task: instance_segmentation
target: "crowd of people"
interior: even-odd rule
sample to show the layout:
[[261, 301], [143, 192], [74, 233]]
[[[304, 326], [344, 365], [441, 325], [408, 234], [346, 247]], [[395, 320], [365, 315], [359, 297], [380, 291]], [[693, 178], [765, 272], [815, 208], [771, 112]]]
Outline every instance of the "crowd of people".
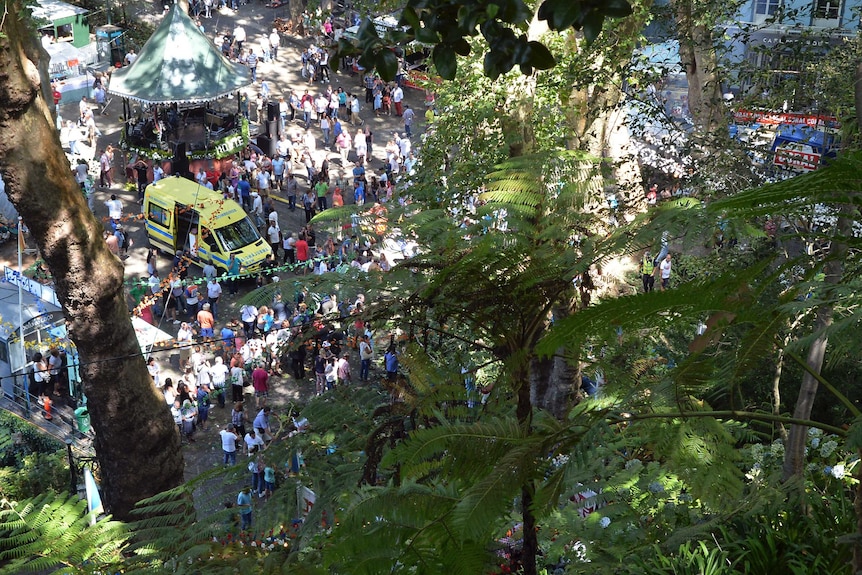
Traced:
[[[266, 454], [266, 447], [302, 428], [302, 423], [275, 420], [270, 398], [271, 385], [281, 385], [288, 377], [299, 383], [309, 375], [313, 378], [315, 395], [322, 395], [337, 387], [371, 381], [371, 363], [377, 358], [373, 331], [361, 318], [366, 299], [361, 295], [346, 303], [335, 292], [318, 299], [301, 288], [288, 305], [277, 292], [271, 306], [241, 305], [237, 318], [225, 321], [224, 326], [212, 336], [202, 337], [203, 328], [211, 314], [207, 303], [197, 313], [197, 322], [182, 321], [177, 335], [182, 373], [176, 382], [170, 377], [165, 378], [155, 357], [148, 359], [148, 368], [155, 384], [159, 385], [183, 443], [196, 443], [196, 434], [210, 430], [211, 410], [218, 409], [225, 424], [219, 429], [217, 440], [222, 446], [221, 464], [235, 466], [240, 453], [247, 457], [247, 465], [251, 475], [251, 485], [240, 493], [236, 504], [242, 517], [242, 531], [251, 526], [251, 504], [246, 498], [267, 498], [276, 487], [276, 466]], [[391, 341], [381, 363], [388, 380], [395, 381], [399, 367], [395, 343]], [[360, 363], [358, 377], [354, 378], [352, 349]]]
[[[392, 343], [385, 354], [377, 354], [374, 334], [361, 318], [366, 303], [363, 295], [333, 293], [313, 294], [303, 286], [303, 276], [355, 269], [370, 273], [388, 271], [392, 265], [378, 242], [386, 228], [387, 204], [406, 201], [396, 192], [398, 179], [414, 172], [418, 160], [413, 140], [417, 135], [417, 113], [406, 103], [402, 60], [396, 82], [385, 82], [353, 61], [341, 63], [347, 74], [336, 73], [330, 66], [328, 51], [313, 43], [300, 51], [300, 81], [278, 92], [270, 88], [274, 67], [285, 61], [279, 30], [251, 35], [239, 23], [217, 43], [223, 55], [249, 68], [255, 86], [240, 97], [240, 112], [262, 125], [276, 102], [278, 130], [274, 146], [252, 143], [231, 161], [220, 161], [218, 170], [195, 168], [189, 177], [239, 203], [247, 211], [274, 252], [251, 279], [237, 283], [243, 266], [237, 261], [220, 277], [212, 265], [203, 266], [200, 277], [193, 277], [193, 256], [180, 250], [168, 269], [154, 249], [148, 250], [144, 297], [134, 310], [156, 325], [176, 328], [175, 344], [179, 353], [178, 369], [160, 365], [161, 354], [148, 357], [147, 367], [186, 446], [203, 440], [221, 442], [223, 465], [234, 465], [240, 452], [247, 454], [252, 483], [236, 500], [244, 528], [250, 525], [251, 496], [267, 497], [276, 487], [275, 465], [266, 458], [266, 446], [284, 436], [269, 423], [276, 423], [270, 392], [287, 381], [313, 383], [313, 394], [323, 395], [340, 386], [371, 381], [375, 359], [391, 381], [398, 375], [397, 351]], [[95, 116], [106, 105], [101, 94], [97, 103], [82, 99], [77, 119], [63, 126], [73, 162], [79, 154], [78, 143], [87, 138], [95, 153], [92, 164], [78, 157], [80, 168], [72, 167], [78, 182], [91, 197], [96, 185], [108, 193], [105, 240], [110, 250], [123, 260], [132, 246], [126, 228], [133, 217], [114, 178], [115, 149], [101, 143]], [[348, 204], [365, 206], [374, 231], [361, 230], [356, 215], [330, 234], [322, 234], [309, 222], [320, 212]], [[240, 287], [250, 288], [293, 277], [295, 292], [278, 291], [266, 305], [232, 305]], [[136, 158], [127, 167], [141, 202], [146, 185], [168, 175], [162, 165]], [[190, 7], [202, 30], [215, 9], [241, 9], [237, 0], [195, 0]], [[125, 65], [132, 65], [138, 56], [130, 49]], [[381, 124], [392, 132], [375, 134]], [[376, 115], [386, 123], [368, 121]], [[50, 392], [47, 382], [39, 391]]]

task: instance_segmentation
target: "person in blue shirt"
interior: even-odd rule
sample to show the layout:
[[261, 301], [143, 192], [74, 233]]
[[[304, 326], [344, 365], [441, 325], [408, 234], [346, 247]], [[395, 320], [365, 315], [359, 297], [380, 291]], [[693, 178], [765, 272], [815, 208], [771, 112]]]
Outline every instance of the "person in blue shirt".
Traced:
[[231, 253], [229, 259], [227, 267], [227, 273], [229, 277], [228, 284], [230, 294], [235, 295], [238, 293], [238, 281], [237, 277], [241, 271], [241, 260], [237, 257], [236, 253]]
[[251, 488], [247, 486], [242, 489], [238, 495], [237, 500], [237, 506], [240, 510], [241, 524], [240, 529], [244, 531], [250, 528], [252, 523], [252, 501]]
[[354, 183], [355, 188], [354, 193], [354, 200], [356, 205], [363, 205], [365, 201], [365, 188], [363, 183], [360, 181]]
[[223, 327], [220, 332], [220, 338], [224, 346], [227, 350], [227, 353], [231, 354], [235, 351], [234, 348], [236, 333], [232, 327], [235, 325], [231, 322]]
[[365, 177], [365, 170], [363, 166], [358, 164], [353, 168], [352, 173], [354, 178], [354, 182], [364, 181]]
[[247, 175], [243, 174], [238, 184], [237, 189], [239, 193], [243, 207], [248, 211], [251, 209], [251, 184], [248, 182]]
[[284, 175], [286, 168], [286, 163], [284, 157], [276, 156], [271, 161], [272, 165], [273, 179], [274, 184], [279, 191], [283, 189]]
[[395, 382], [399, 365], [396, 350], [394, 346], [390, 346], [384, 356], [385, 369], [387, 374], [387, 380], [391, 382]]

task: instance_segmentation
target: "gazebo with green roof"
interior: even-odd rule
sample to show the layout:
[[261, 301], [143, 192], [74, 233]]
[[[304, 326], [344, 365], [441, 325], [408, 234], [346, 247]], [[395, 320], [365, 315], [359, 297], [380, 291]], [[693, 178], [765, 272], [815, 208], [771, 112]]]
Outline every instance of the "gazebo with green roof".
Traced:
[[[107, 92], [123, 98], [125, 124], [122, 143], [127, 148], [151, 158], [166, 157], [177, 143], [186, 143], [189, 158], [221, 158], [237, 152], [249, 143], [248, 122], [241, 112], [239, 91], [252, 84], [250, 72], [247, 67], [230, 61], [200, 30], [180, 4], [175, 3], [131, 65], [115, 70], [110, 79]], [[214, 102], [224, 98], [236, 98], [235, 111], [218, 110]]]

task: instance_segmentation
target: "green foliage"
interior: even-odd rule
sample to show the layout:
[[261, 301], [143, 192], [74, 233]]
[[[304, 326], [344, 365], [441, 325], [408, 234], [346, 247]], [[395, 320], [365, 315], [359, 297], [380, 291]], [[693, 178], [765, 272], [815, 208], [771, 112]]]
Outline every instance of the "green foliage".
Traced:
[[31, 499], [18, 502], [3, 499], [0, 503], [0, 560], [5, 562], [2, 572], [17, 573], [23, 571], [47, 571], [59, 573], [94, 573], [118, 565], [121, 559], [120, 553], [127, 541], [127, 531], [121, 523], [103, 519], [96, 522], [87, 511], [86, 501], [67, 494], [60, 495], [49, 490]]
[[64, 446], [58, 441], [27, 422], [5, 411], [0, 413], [0, 466], [0, 494], [11, 500], [22, 500], [39, 495], [49, 490], [63, 491], [68, 484], [69, 473]]
[[22, 456], [17, 465], [0, 468], [0, 493], [11, 500], [18, 501], [34, 497], [48, 491], [61, 492], [68, 487], [69, 477], [69, 470], [65, 451], [61, 450], [51, 454], [35, 453]]
[[654, 547], [655, 555], [649, 560], [641, 560], [636, 562], [636, 566], [628, 571], [632, 573], [682, 575], [725, 575], [728, 571], [728, 553], [717, 546], [710, 545], [703, 541], [696, 542], [687, 542], [681, 545], [674, 554], [666, 555], [658, 546]]
[[[406, 44], [413, 41], [432, 46], [431, 56], [438, 74], [448, 80], [455, 79], [458, 68], [457, 56], [468, 56], [472, 51], [471, 38], [481, 35], [486, 44], [483, 66], [484, 74], [493, 81], [517, 66], [522, 74], [529, 75], [535, 70], [548, 70], [557, 64], [555, 58], [544, 44], [529, 38], [525, 31], [528, 27], [534, 11], [521, 0], [500, 0], [494, 3], [469, 3], [453, 0], [410, 0], [401, 12], [401, 24], [407, 27], [407, 32], [396, 31], [381, 39], [370, 19], [366, 19], [360, 26], [358, 37], [359, 48], [355, 48], [345, 39], [338, 47], [339, 54], [360, 53], [363, 65], [377, 70], [384, 79], [391, 80], [395, 73], [394, 57], [389, 46], [393, 44]], [[627, 0], [612, 0], [600, 3], [583, 0], [545, 0], [538, 8], [538, 18], [547, 22], [551, 30], [561, 32], [571, 29], [582, 30], [588, 41], [593, 42], [601, 32], [606, 18], [626, 18], [633, 11]]]
[[53, 453], [66, 447], [54, 438], [46, 434], [36, 427], [6, 411], [0, 411], [0, 465], [7, 466], [16, 465], [21, 457], [33, 453], [41, 453], [45, 454]]
[[[829, 334], [846, 340], [841, 389], [856, 371], [857, 252], [848, 252], [846, 281], [832, 288], [819, 277], [824, 261], [792, 244], [838, 238], [856, 249], [859, 240], [834, 226], [790, 226], [777, 245], [761, 231], [765, 217], [812, 222], [812, 203], [828, 207], [854, 200], [862, 161], [852, 155], [819, 173], [707, 204], [688, 198], [668, 201], [615, 230], [607, 225], [601, 164], [584, 154], [561, 151], [571, 131], [566, 111], [579, 91], [602, 91], [623, 76], [637, 34], [604, 34], [580, 52], [574, 34], [546, 39], [547, 55], [520, 35], [532, 14], [524, 4], [456, 6], [444, 0], [418, 1], [404, 11], [411, 33], [434, 45], [432, 57], [438, 72], [459, 82], [437, 87], [442, 116], [425, 140], [420, 168], [402, 193], [406, 206], [390, 205], [389, 219], [425, 249], [387, 274], [331, 274], [307, 284], [311, 295], [333, 289], [346, 296], [366, 292], [377, 331], [412, 335], [402, 359], [407, 377], [393, 388], [343, 387], [309, 402], [301, 414], [311, 422], [308, 431], [280, 442], [265, 452], [280, 470], [299, 451], [306, 465], [283, 481], [265, 508], [255, 511], [256, 538], [299, 519], [295, 487], [313, 488], [318, 500], [287, 545], [268, 552], [226, 538], [235, 534], [231, 509], [218, 509], [248, 480], [244, 467], [209, 472], [178, 489], [143, 502], [125, 568], [128, 572], [483, 573], [499, 563], [500, 538], [513, 531], [509, 544], [517, 548], [521, 497], [530, 495], [545, 558], [568, 562], [568, 572], [613, 573], [801, 572], [802, 558], [817, 572], [841, 573], [848, 553], [834, 542], [854, 529], [847, 496], [855, 463], [834, 437], [809, 447], [835, 460], [812, 459], [806, 486], [811, 496], [805, 521], [798, 520], [800, 506], [776, 480], [783, 452], [772, 428], [714, 417], [713, 408], [739, 409], [780, 418], [787, 405], [771, 406], [770, 385], [779, 350], [802, 348], [812, 336], [810, 314], [821, 305], [835, 305], [839, 312]], [[666, 292], [611, 298], [576, 306], [577, 286], [593, 268], [655, 245], [664, 230], [674, 245], [695, 253], [675, 259], [675, 286]], [[539, 378], [539, 352], [581, 374], [601, 370], [607, 377], [600, 397], [581, 401], [565, 395], [556, 418], [537, 408], [524, 391]], [[623, 15], [622, 2], [584, 11], [581, 3], [550, 2], [538, 8], [555, 28], [581, 27], [591, 37], [603, 25], [597, 11]], [[535, 94], [523, 77], [503, 72], [565, 51], [566, 69], [539, 75]], [[367, 21], [359, 31], [367, 58], [387, 75], [393, 72], [392, 54]], [[277, 289], [289, 301], [294, 287], [271, 284], [246, 300], [268, 304]], [[465, 368], [478, 386], [494, 388], [487, 403], [477, 404], [478, 390], [465, 390]], [[533, 132], [541, 135], [528, 156], [508, 158]], [[739, 248], [717, 248], [714, 230], [739, 239]], [[786, 367], [781, 396], [787, 397], [800, 370]], [[610, 95], [599, 109], [584, 110], [592, 118], [617, 105]], [[849, 447], [859, 447], [858, 422], [849, 427]], [[321, 214], [322, 224], [344, 216], [348, 209]], [[458, 66], [456, 55], [471, 54], [473, 66]], [[703, 337], [693, 335], [699, 322], [710, 323]], [[478, 63], [487, 39], [491, 56]], [[836, 425], [850, 420], [836, 411]]]

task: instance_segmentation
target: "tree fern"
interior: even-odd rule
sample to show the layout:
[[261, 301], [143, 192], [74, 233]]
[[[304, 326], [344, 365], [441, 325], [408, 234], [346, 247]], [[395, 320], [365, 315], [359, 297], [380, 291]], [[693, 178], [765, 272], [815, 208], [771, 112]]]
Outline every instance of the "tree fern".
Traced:
[[88, 563], [101, 569], [120, 564], [122, 552], [127, 545], [128, 532], [124, 525], [106, 518], [97, 521], [91, 526], [91, 515], [87, 511], [87, 502], [76, 496], [49, 491], [35, 498], [18, 502], [3, 499], [0, 504], [0, 559], [6, 562], [1, 571], [9, 573], [47, 570], [58, 573], [67, 573], [69, 568], [78, 570]]

